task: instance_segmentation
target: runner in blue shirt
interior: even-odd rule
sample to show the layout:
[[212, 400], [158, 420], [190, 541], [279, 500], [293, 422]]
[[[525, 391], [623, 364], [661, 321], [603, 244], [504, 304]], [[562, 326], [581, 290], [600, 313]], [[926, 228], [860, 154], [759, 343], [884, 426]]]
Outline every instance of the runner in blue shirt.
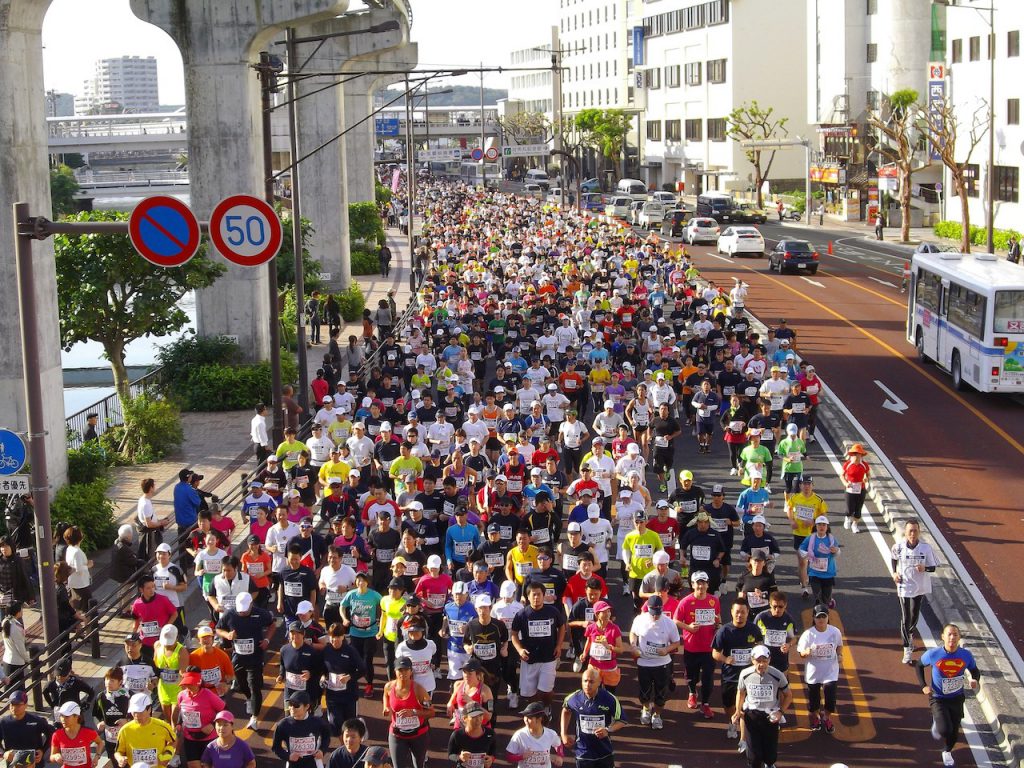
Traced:
[[[942, 632], [942, 646], [930, 649], [923, 654], [916, 669], [923, 693], [929, 697], [933, 721], [931, 732], [936, 740], [943, 740], [942, 762], [945, 767], [955, 765], [952, 753], [958, 738], [964, 711], [965, 688], [977, 689], [981, 674], [971, 653], [960, 647], [961, 634], [958, 626], [947, 623]], [[931, 675], [926, 683], [925, 668], [931, 665]], [[971, 677], [967, 678], [965, 672], [970, 672]]]
[[565, 698], [561, 716], [561, 738], [566, 747], [574, 748], [577, 766], [581, 768], [614, 768], [614, 751], [610, 735], [625, 725], [618, 699], [601, 686], [600, 671], [590, 666], [582, 675], [581, 688]]

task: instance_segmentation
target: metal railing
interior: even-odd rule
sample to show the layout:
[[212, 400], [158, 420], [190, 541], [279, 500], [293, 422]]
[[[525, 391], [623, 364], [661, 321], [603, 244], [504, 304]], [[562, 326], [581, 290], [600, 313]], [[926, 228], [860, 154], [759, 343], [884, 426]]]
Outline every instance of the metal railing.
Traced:
[[[90, 405], [66, 418], [66, 430], [68, 437], [68, 446], [72, 448], [80, 447], [83, 441], [83, 436], [87, 428], [87, 415], [94, 412], [99, 416], [96, 428], [97, 434], [101, 434], [110, 427], [123, 425], [124, 421], [122, 405], [119, 395], [115, 392], [103, 399]], [[131, 397], [137, 397], [162, 381], [162, 366], [129, 383], [129, 390]]]

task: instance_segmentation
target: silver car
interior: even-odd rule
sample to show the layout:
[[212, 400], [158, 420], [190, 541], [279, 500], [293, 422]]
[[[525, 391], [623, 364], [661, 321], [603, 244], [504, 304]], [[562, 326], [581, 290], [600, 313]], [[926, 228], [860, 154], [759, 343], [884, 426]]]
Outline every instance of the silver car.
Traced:
[[691, 246], [699, 242], [717, 242], [720, 230], [720, 227], [716, 219], [700, 217], [691, 219], [688, 224], [686, 229], [685, 238]]

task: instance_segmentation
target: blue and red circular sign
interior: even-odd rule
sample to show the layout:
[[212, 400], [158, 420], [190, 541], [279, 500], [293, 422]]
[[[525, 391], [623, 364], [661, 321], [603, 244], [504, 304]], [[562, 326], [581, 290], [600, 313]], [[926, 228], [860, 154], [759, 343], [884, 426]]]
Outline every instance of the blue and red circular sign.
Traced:
[[129, 219], [129, 236], [134, 247], [143, 258], [160, 267], [178, 267], [188, 262], [197, 252], [201, 243], [200, 224], [191, 209], [177, 198], [159, 195], [146, 198], [133, 209]]
[[484, 155], [484, 150], [478, 147], [471, 150], [471, 157], [474, 161], [478, 161], [482, 159]]
[[225, 259], [240, 266], [253, 267], [265, 264], [274, 258], [280, 250], [283, 239], [282, 224], [276, 212], [267, 202], [255, 196], [240, 194], [230, 196], [218, 203], [211, 214], [209, 225], [210, 238], [217, 249]]

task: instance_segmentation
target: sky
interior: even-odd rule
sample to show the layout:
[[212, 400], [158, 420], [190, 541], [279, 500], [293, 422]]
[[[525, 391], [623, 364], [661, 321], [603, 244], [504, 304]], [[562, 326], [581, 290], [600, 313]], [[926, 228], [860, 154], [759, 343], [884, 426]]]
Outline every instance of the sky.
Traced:
[[[160, 99], [164, 105], [185, 103], [181, 58], [175, 43], [162, 31], [136, 18], [131, 12], [128, 0], [53, 0], [43, 26], [45, 88], [77, 94], [81, 91], [82, 81], [91, 74], [94, 60], [128, 55], [155, 56], [158, 60]], [[507, 4], [492, 0], [412, 0], [414, 17], [412, 37], [419, 45], [420, 66], [430, 68], [463, 65], [507, 66], [509, 53], [514, 49], [540, 44], [550, 38], [549, 27], [558, 21], [558, 0], [519, 0]], [[489, 87], [507, 87], [507, 74], [485, 74], [485, 84]], [[479, 74], [458, 79], [457, 84], [477, 85]]]

